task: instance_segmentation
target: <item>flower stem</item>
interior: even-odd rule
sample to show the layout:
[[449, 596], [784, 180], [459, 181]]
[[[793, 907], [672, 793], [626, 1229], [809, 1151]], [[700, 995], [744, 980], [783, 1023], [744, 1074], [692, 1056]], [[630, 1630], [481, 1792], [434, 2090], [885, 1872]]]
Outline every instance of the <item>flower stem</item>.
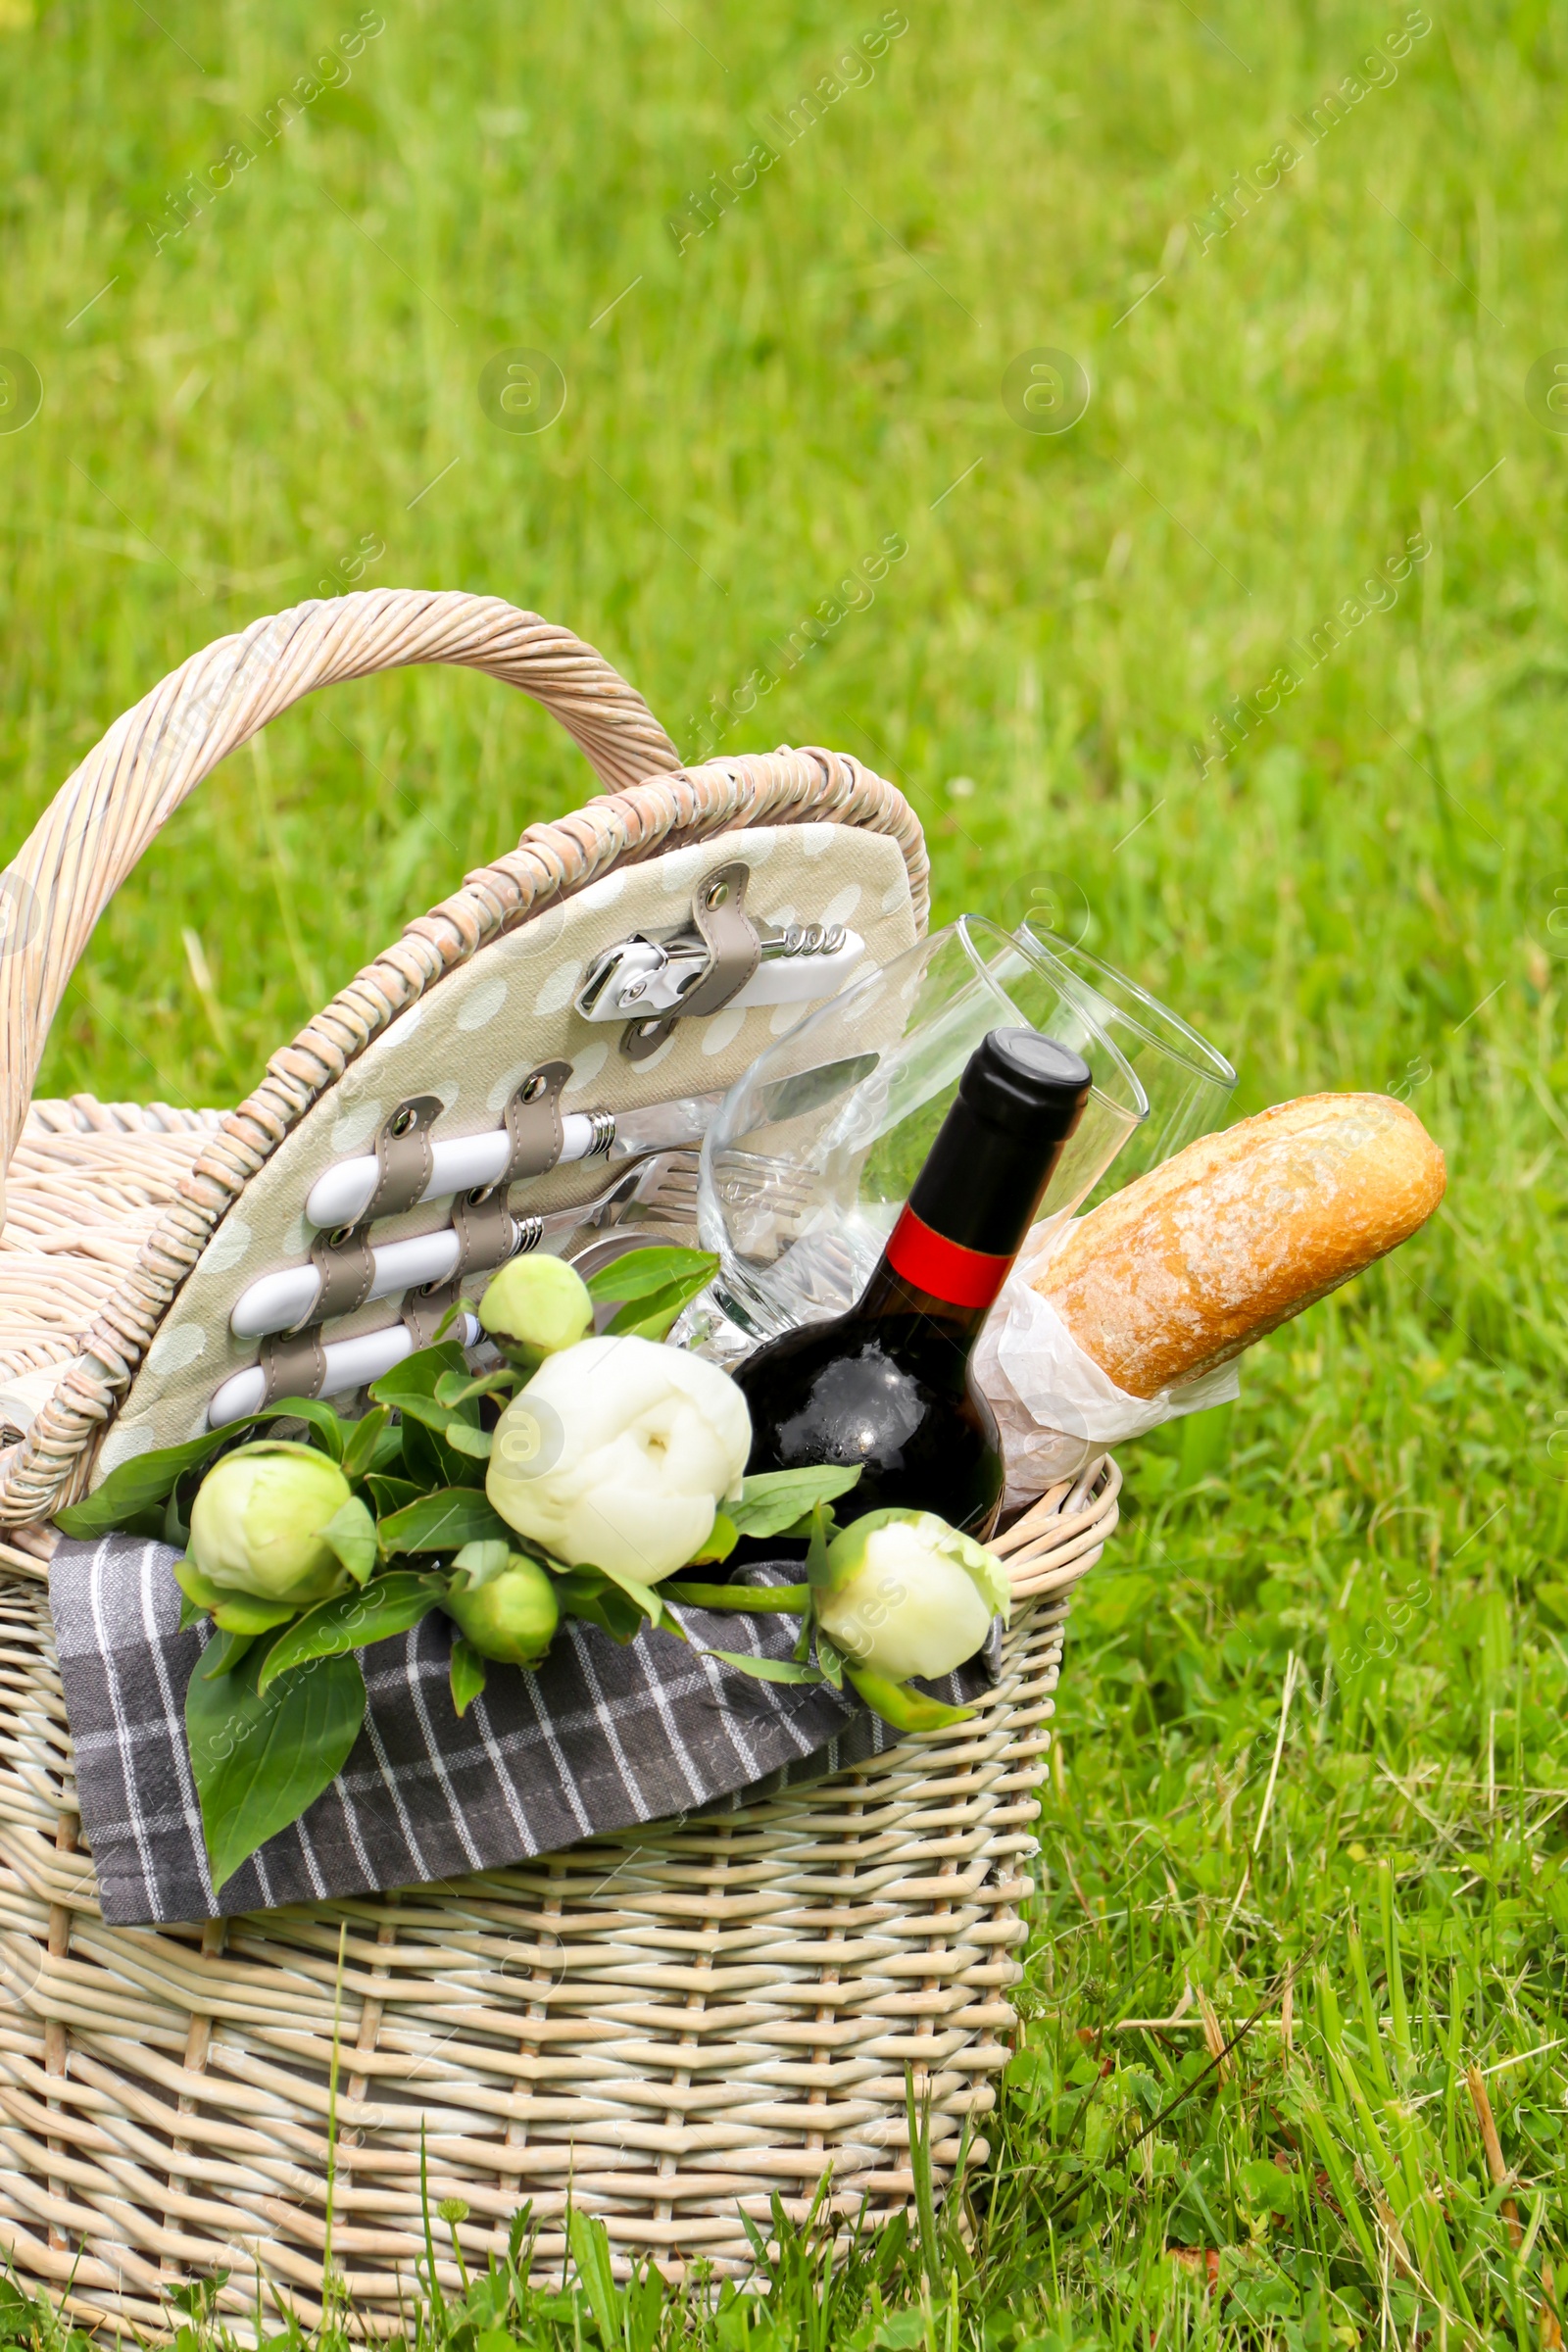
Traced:
[[663, 1596], [684, 1604], [713, 1609], [753, 1613], [803, 1613], [810, 1602], [810, 1587], [807, 1585], [768, 1587], [681, 1583], [667, 1583], [661, 1588]]

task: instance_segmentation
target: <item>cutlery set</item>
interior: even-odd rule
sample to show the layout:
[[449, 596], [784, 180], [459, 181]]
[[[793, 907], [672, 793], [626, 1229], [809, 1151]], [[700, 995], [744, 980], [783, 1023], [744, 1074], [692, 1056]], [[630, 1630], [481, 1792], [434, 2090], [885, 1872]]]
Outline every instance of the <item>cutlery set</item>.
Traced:
[[[624, 1155], [613, 1182], [589, 1200], [538, 1215], [508, 1214], [514, 1242], [509, 1256], [543, 1249], [573, 1261], [617, 1227], [690, 1227], [695, 1218], [702, 1127], [721, 1097], [714, 1095], [662, 1104], [619, 1123]], [[238, 1339], [264, 1339], [308, 1328], [317, 1312], [325, 1280], [316, 1263], [309, 1261], [258, 1279], [242, 1293], [231, 1313], [230, 1327]], [[461, 1250], [459, 1231], [453, 1225], [371, 1249], [372, 1277], [365, 1299], [438, 1289], [455, 1273]], [[349, 1393], [380, 1377], [419, 1345], [409, 1324], [398, 1324], [323, 1344], [323, 1397]], [[215, 1394], [208, 1412], [211, 1426], [220, 1426], [259, 1409], [266, 1397], [266, 1372], [259, 1364], [231, 1376]], [[352, 1159], [328, 1170], [309, 1197], [342, 1198], [363, 1182]], [[475, 1317], [464, 1316], [461, 1336], [466, 1347], [475, 1346], [482, 1335]], [[685, 1140], [672, 1146], [652, 1140], [658, 1130], [683, 1129]], [[434, 1146], [438, 1168], [424, 1199], [438, 1198], [442, 1145]], [[491, 1144], [488, 1135], [444, 1148], [455, 1157], [466, 1144]]]

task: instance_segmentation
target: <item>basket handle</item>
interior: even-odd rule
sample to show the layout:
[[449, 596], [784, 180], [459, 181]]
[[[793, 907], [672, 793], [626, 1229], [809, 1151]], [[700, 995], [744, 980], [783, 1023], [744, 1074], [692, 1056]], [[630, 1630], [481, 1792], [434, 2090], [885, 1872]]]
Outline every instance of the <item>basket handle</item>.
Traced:
[[0, 881], [0, 1170], [8, 1165], [23, 1125], [53, 1015], [102, 910], [167, 820], [215, 766], [272, 718], [318, 686], [414, 663], [442, 662], [478, 668], [530, 694], [571, 733], [606, 787], [614, 790], [680, 765], [677, 752], [641, 698], [599, 654], [575, 635], [500, 600], [463, 593], [387, 589], [302, 604], [212, 644], [186, 661], [115, 723], [68, 779]]

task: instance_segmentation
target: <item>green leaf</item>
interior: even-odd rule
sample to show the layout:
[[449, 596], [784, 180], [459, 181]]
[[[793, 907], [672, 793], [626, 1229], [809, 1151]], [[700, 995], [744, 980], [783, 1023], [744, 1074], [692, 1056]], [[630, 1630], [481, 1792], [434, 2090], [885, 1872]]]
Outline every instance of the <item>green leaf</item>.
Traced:
[[829, 1638], [818, 1627], [816, 1637], [816, 1650], [817, 1662], [825, 1679], [837, 1690], [842, 1690], [846, 1659]]
[[169, 1532], [169, 1505], [152, 1504], [122, 1518], [117, 1523], [119, 1529], [152, 1541], [174, 1543]]
[[622, 1647], [635, 1638], [645, 1620], [644, 1610], [595, 1569], [579, 1569], [556, 1576], [556, 1593], [563, 1615], [575, 1616], [598, 1626]]
[[255, 1637], [220, 1631], [203, 1652], [193, 1672], [205, 1679], [219, 1679], [232, 1672], [252, 1645]]
[[454, 1418], [447, 1424], [445, 1435], [447, 1444], [458, 1453], [476, 1459], [489, 1459], [493, 1446], [493, 1434]]
[[[423, 1490], [434, 1479], [450, 1483], [462, 1476], [462, 1466], [444, 1444], [455, 1421], [476, 1427], [478, 1420], [477, 1400], [459, 1407], [437, 1401], [436, 1389], [444, 1379], [469, 1380], [462, 1347], [451, 1341], [416, 1350], [370, 1386], [373, 1399], [397, 1409], [404, 1421], [404, 1465]], [[421, 1429], [434, 1433], [420, 1442]]]
[[250, 1426], [247, 1422], [209, 1432], [182, 1444], [138, 1454], [110, 1473], [93, 1494], [56, 1513], [57, 1523], [68, 1536], [84, 1541], [124, 1526], [131, 1517], [151, 1504], [162, 1504], [171, 1494], [179, 1476], [202, 1463], [231, 1440], [235, 1427]]
[[[343, 1457], [346, 1424], [321, 1400], [289, 1397], [174, 1446], [151, 1449], [113, 1470], [92, 1494], [55, 1514], [57, 1523], [65, 1534], [82, 1541], [125, 1527], [151, 1504], [163, 1504], [172, 1494], [178, 1480], [187, 1471], [202, 1464], [245, 1431], [267, 1421], [282, 1418], [303, 1420], [321, 1437], [334, 1461]], [[162, 1534], [162, 1523], [144, 1532]]]
[[695, 1278], [697, 1289], [705, 1288], [718, 1268], [718, 1256], [689, 1248], [661, 1246], [626, 1252], [588, 1278], [586, 1288], [596, 1302], [636, 1299], [656, 1294], [681, 1281]]
[[611, 1569], [600, 1569], [600, 1573], [608, 1578], [612, 1584], [636, 1603], [656, 1628], [662, 1624], [684, 1642], [686, 1638], [684, 1631], [669, 1615], [656, 1590], [645, 1585], [621, 1571]]
[[188, 1557], [183, 1557], [172, 1563], [172, 1572], [182, 1593], [190, 1604], [203, 1613], [210, 1613], [221, 1604], [224, 1595], [221, 1590], [205, 1577]]
[[355, 1481], [362, 1479], [374, 1465], [378, 1442], [390, 1423], [390, 1411], [385, 1405], [375, 1405], [354, 1425], [345, 1445], [341, 1464], [346, 1476]]
[[574, 2206], [567, 2215], [567, 2229], [572, 2258], [588, 2301], [601, 2341], [607, 2345], [635, 2340], [626, 2326], [626, 2299], [614, 2279], [607, 2224]]
[[472, 1541], [509, 1541], [510, 1530], [489, 1503], [482, 1488], [449, 1487], [424, 1494], [380, 1522], [378, 1531], [380, 1545], [387, 1557], [406, 1552], [455, 1550]]
[[324, 1657], [273, 1682], [264, 1694], [257, 1682], [270, 1644], [256, 1643], [232, 1673], [217, 1681], [193, 1673], [185, 1696], [186, 1730], [215, 1894], [263, 1841], [299, 1818], [331, 1782], [347, 1760], [365, 1715], [366, 1691], [360, 1668], [352, 1657]]
[[830, 1502], [850, 1491], [862, 1475], [860, 1464], [850, 1467], [821, 1466], [760, 1474], [744, 1479], [740, 1500], [724, 1505], [741, 1536], [759, 1539], [794, 1531], [797, 1523], [806, 1521], [816, 1504]]
[[[261, 1636], [228, 1632], [219, 1629], [216, 1642], [210, 1642], [199, 1665], [204, 1678], [218, 1679], [221, 1675], [231, 1674]], [[220, 1640], [232, 1644], [220, 1659], [208, 1663], [209, 1654]]]
[[222, 1632], [254, 1638], [287, 1623], [298, 1614], [298, 1604], [270, 1602], [255, 1596], [234, 1592], [222, 1592], [219, 1604], [212, 1611], [213, 1622]]
[[455, 1417], [455, 1408], [439, 1402], [432, 1397], [421, 1395], [412, 1395], [398, 1400], [398, 1409], [406, 1421], [413, 1420], [444, 1436]]
[[377, 1472], [372, 1472], [367, 1475], [366, 1484], [370, 1494], [378, 1518], [385, 1519], [416, 1500], [424, 1491], [413, 1480], [388, 1476]]
[[473, 1475], [471, 1466], [446, 1444], [444, 1434], [433, 1427], [406, 1418], [401, 1425], [405, 1473], [423, 1494], [439, 1488], [471, 1484]]
[[449, 1670], [450, 1686], [455, 1712], [461, 1719], [472, 1700], [484, 1691], [487, 1674], [486, 1661], [464, 1635], [458, 1634], [453, 1641]]
[[811, 1531], [807, 1562], [808, 1581], [816, 1592], [826, 1590], [831, 1582], [828, 1558], [827, 1513], [823, 1504], [819, 1500], [813, 1507], [811, 1514]]
[[915, 1734], [928, 1732], [971, 1719], [973, 1708], [955, 1707], [845, 1661], [844, 1674], [866, 1704], [895, 1729]]
[[403, 1429], [401, 1423], [391, 1422], [379, 1431], [366, 1475], [400, 1476], [406, 1474], [403, 1458]]
[[843, 1530], [830, 1504], [813, 1506], [813, 1511], [806, 1514], [798, 1521], [781, 1530], [775, 1531], [780, 1538], [792, 1541], [808, 1542], [813, 1532], [816, 1511], [820, 1510], [824, 1544], [829, 1545]]
[[466, 1544], [459, 1550], [451, 1564], [454, 1572], [463, 1572], [466, 1585], [470, 1589], [486, 1583], [504, 1572], [514, 1546], [498, 1540], [478, 1540]]
[[477, 1315], [477, 1302], [461, 1295], [448, 1307], [443, 1315], [435, 1336], [437, 1343], [445, 1343], [447, 1334], [463, 1315]]
[[732, 1553], [739, 1539], [739, 1532], [731, 1518], [725, 1512], [717, 1512], [708, 1539], [697, 1552], [692, 1555], [691, 1565], [703, 1565], [719, 1564]]
[[[285, 1418], [301, 1420], [323, 1441], [323, 1448], [335, 1462], [341, 1462], [351, 1425], [344, 1422], [330, 1405], [319, 1399], [292, 1397], [279, 1400], [250, 1418], [255, 1421], [267, 1419]], [[225, 1425], [225, 1436], [237, 1425]]]
[[808, 1585], [759, 1586], [694, 1584], [684, 1580], [660, 1586], [661, 1597], [686, 1605], [750, 1614], [806, 1612], [811, 1607], [811, 1588]]
[[333, 1516], [321, 1531], [322, 1537], [350, 1575], [363, 1585], [375, 1565], [378, 1556], [376, 1525], [365, 1501], [353, 1495]]
[[471, 1380], [452, 1373], [443, 1374], [436, 1383], [435, 1394], [437, 1401], [455, 1407], [470, 1399], [504, 1392], [509, 1393], [518, 1384], [519, 1376], [514, 1367], [507, 1366]]
[[345, 1654], [411, 1629], [443, 1600], [447, 1588], [444, 1577], [396, 1570], [376, 1578], [363, 1590], [338, 1594], [306, 1612], [271, 1647], [258, 1677], [258, 1690], [265, 1693], [278, 1676], [312, 1659]]
[[703, 1270], [681, 1278], [638, 1299], [631, 1300], [621, 1307], [606, 1328], [608, 1335], [644, 1337], [656, 1341], [662, 1340], [682, 1309], [707, 1287], [711, 1278], [710, 1269], [717, 1261], [705, 1258]]
[[756, 1679], [777, 1684], [820, 1684], [824, 1678], [815, 1668], [790, 1660], [757, 1656], [747, 1653], [735, 1653], [721, 1649], [704, 1649], [697, 1654], [714, 1657]]
[[272, 1602], [219, 1587], [205, 1577], [188, 1557], [172, 1563], [172, 1572], [184, 1597], [180, 1630], [187, 1630], [206, 1613], [223, 1634], [253, 1638], [285, 1623], [297, 1613], [297, 1604]]
[[433, 1399], [437, 1383], [445, 1373], [460, 1373], [466, 1377], [466, 1365], [462, 1348], [455, 1343], [443, 1343], [416, 1350], [372, 1384], [369, 1393], [374, 1400], [404, 1410], [410, 1399]]
[[161, 1532], [163, 1541], [183, 1551], [189, 1541], [189, 1528], [180, 1511], [178, 1500], [178, 1481], [172, 1489], [164, 1508]]

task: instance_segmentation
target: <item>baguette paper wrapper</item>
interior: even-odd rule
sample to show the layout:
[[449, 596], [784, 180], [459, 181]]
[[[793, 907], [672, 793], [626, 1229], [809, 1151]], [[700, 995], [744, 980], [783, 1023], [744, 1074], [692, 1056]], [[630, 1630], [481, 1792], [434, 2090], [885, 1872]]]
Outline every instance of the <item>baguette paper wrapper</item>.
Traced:
[[1051, 1304], [1031, 1284], [1067, 1236], [1070, 1224], [1054, 1220], [1027, 1241], [984, 1328], [974, 1358], [975, 1375], [996, 1418], [1003, 1443], [1005, 1468], [1004, 1510], [1014, 1510], [1062, 1479], [1075, 1476], [1098, 1453], [1116, 1442], [1141, 1436], [1177, 1417], [1237, 1399], [1240, 1374], [1235, 1361], [1143, 1399], [1121, 1390], [1072, 1337]]

